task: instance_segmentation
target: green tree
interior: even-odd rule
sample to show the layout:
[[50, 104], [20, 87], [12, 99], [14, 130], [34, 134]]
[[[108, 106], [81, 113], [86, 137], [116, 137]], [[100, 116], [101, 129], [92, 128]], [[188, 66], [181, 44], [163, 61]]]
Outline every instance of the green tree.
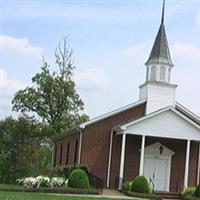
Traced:
[[50, 72], [50, 67], [47, 62], [43, 62], [42, 71], [36, 74], [32, 79], [33, 86], [25, 88], [24, 90], [21, 90], [16, 93], [12, 102], [13, 106], [13, 110], [18, 111], [32, 113], [36, 116], [43, 120], [49, 126], [47, 127], [48, 131], [46, 131], [49, 135], [47, 136], [52, 137], [58, 134], [62, 133], [62, 131], [67, 130], [74, 127], [87, 120], [89, 120], [87, 116], [83, 114], [84, 104], [77, 92], [76, 93], [75, 84], [73, 78], [73, 71], [75, 67], [72, 60], [72, 52], [71, 48], [67, 44], [65, 39], [62, 49], [60, 44], [59, 44], [55, 54], [56, 62], [55, 62], [58, 67], [58, 71]]
[[40, 132], [41, 128], [41, 124], [31, 118], [23, 117], [17, 118], [19, 119], [14, 119], [10, 117], [0, 121], [0, 182], [5, 183], [14, 182], [17, 178], [21, 178], [27, 176], [35, 176], [39, 174], [43, 174], [48, 175], [49, 172], [50, 174], [51, 146], [48, 141], [45, 137], [41, 138], [41, 134]]

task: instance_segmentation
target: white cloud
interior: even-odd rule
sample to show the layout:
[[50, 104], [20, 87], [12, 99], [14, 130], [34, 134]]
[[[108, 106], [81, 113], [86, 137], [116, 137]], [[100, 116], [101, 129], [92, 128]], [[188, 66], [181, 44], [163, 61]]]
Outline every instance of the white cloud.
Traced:
[[173, 48], [174, 54], [172, 54], [178, 58], [180, 58], [186, 60], [188, 59], [192, 61], [195, 61], [197, 65], [197, 61], [200, 61], [200, 47], [198, 47], [190, 43], [184, 43], [176, 42], [173, 46]]
[[196, 18], [196, 24], [199, 25], [200, 25], [200, 13], [199, 13]]
[[21, 82], [17, 80], [14, 80], [9, 77], [8, 74], [5, 70], [1, 69], [0, 70], [0, 79], [1, 79], [0, 83], [0, 87], [1, 89], [6, 91], [6, 93], [10, 92], [14, 92], [20, 89], [21, 89], [25, 88], [25, 84], [24, 84]]
[[83, 71], [80, 71], [75, 74], [74, 78], [77, 85], [80, 89], [87, 90], [97, 90], [106, 88], [109, 84], [111, 80], [110, 76], [102, 69], [97, 67], [92, 67], [94, 68], [89, 68]]
[[20, 55], [32, 57], [41, 57], [42, 53], [42, 49], [39, 47], [34, 47], [27, 38], [17, 38], [5, 35], [0, 35], [0, 36], [2, 40], [2, 46], [3, 54], [8, 55], [6, 54], [13, 55]]

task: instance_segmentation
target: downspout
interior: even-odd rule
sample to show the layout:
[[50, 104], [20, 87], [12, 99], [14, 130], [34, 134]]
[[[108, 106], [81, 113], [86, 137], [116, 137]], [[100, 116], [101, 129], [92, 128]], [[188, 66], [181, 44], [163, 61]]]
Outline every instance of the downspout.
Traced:
[[112, 153], [113, 139], [114, 131], [112, 130], [111, 129], [110, 140], [109, 155], [108, 165], [107, 178], [107, 186], [106, 184], [107, 188], [109, 188], [110, 184], [110, 175], [111, 167]]
[[200, 182], [200, 143], [199, 141], [199, 145], [198, 156], [198, 163], [197, 176], [197, 186]]
[[82, 146], [82, 141], [83, 133], [81, 128], [80, 133], [79, 146], [79, 153], [78, 160], [78, 164], [79, 166], [81, 162], [81, 158]]

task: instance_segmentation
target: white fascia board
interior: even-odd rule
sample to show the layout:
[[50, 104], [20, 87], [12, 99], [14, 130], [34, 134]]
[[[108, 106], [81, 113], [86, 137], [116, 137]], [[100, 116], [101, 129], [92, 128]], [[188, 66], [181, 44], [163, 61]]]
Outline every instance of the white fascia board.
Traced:
[[200, 117], [199, 116], [195, 114], [191, 111], [182, 105], [180, 103], [176, 102], [176, 106], [181, 110], [196, 120], [199, 121], [200, 124]]
[[107, 118], [114, 115], [122, 112], [137, 106], [146, 102], [146, 99], [142, 100], [141, 100], [131, 104], [127, 105], [115, 110], [102, 115], [98, 117], [92, 119], [87, 122], [81, 124], [79, 127], [83, 129], [87, 126], [94, 123]]
[[196, 123], [187, 117], [183, 114], [178, 111], [173, 107], [170, 106], [155, 112], [147, 115], [139, 119], [134, 121], [121, 126], [119, 127], [123, 130], [124, 130], [129, 126], [145, 120], [146, 119], [147, 119], [154, 116], [164, 112], [170, 110], [181, 117], [182, 118], [186, 121], [193, 125], [194, 126], [199, 130], [200, 130], [200, 126]]

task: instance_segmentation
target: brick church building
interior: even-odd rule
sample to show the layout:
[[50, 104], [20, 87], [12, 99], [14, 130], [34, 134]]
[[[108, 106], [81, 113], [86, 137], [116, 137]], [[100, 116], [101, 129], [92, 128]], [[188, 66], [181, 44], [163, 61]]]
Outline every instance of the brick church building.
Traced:
[[175, 96], [177, 85], [171, 83], [170, 77], [174, 65], [171, 59], [164, 23], [164, 2], [160, 27], [154, 43], [149, 57], [146, 63], [146, 82], [139, 87], [139, 100], [136, 102], [95, 118], [70, 131], [66, 134], [54, 139], [54, 166], [63, 166], [73, 164], [78, 164], [87, 166], [92, 173], [100, 178], [105, 182], [103, 187], [121, 189], [123, 181], [130, 180], [139, 175], [143, 175], [154, 183], [156, 191], [162, 191], [179, 192], [189, 186], [194, 186], [199, 183], [200, 175], [200, 118], [186, 108], [175, 100]]

